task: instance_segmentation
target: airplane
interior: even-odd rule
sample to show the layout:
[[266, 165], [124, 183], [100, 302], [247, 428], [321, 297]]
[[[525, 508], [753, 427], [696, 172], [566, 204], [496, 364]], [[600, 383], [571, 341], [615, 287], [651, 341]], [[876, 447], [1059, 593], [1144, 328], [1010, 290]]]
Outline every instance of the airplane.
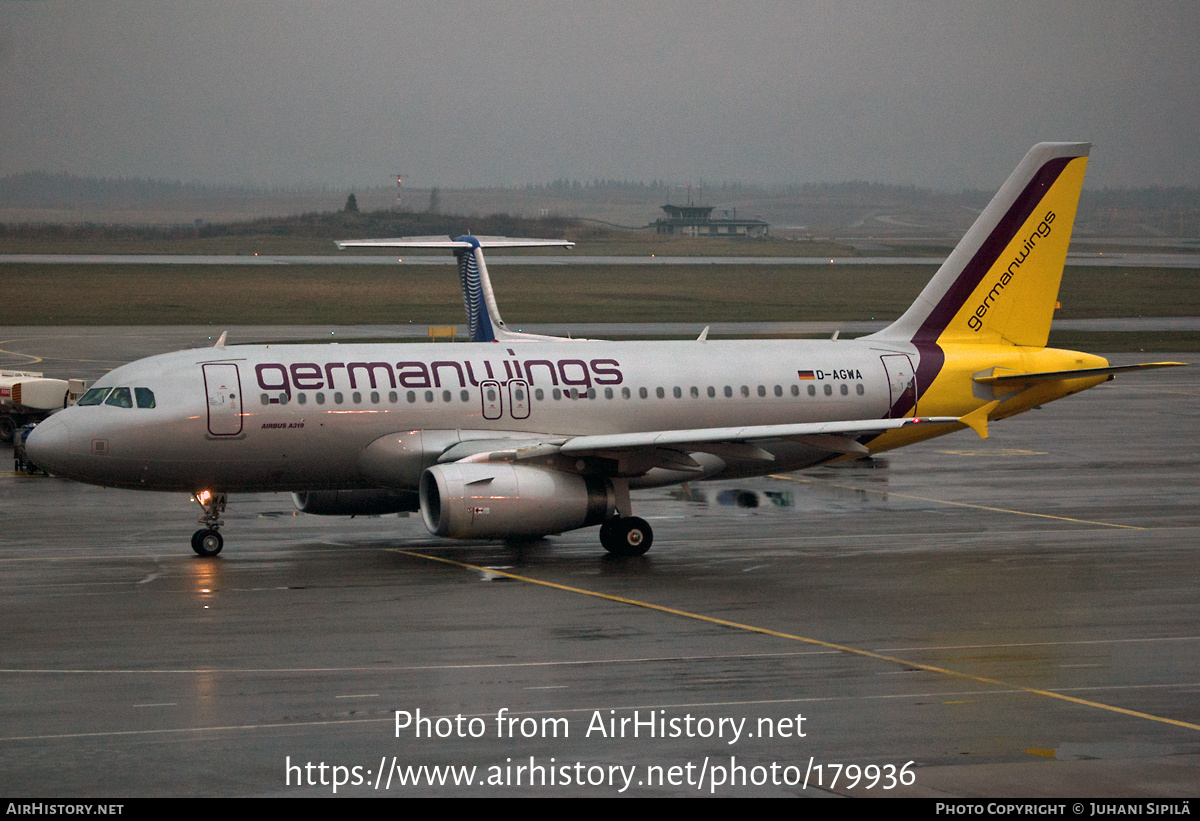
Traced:
[[77, 403], [38, 425], [26, 444], [33, 461], [59, 476], [110, 487], [191, 493], [203, 510], [191, 546], [199, 556], [215, 556], [223, 549], [220, 515], [231, 492], [291, 491], [298, 510], [327, 516], [419, 511], [430, 533], [456, 539], [531, 539], [597, 525], [602, 546], [616, 556], [644, 555], [654, 541], [650, 524], [633, 514], [631, 491], [686, 482], [758, 476], [862, 457], [968, 428], [986, 439], [989, 424], [1100, 384], [1120, 372], [1184, 364], [1165, 362], [1113, 367], [1101, 356], [1046, 347], [1090, 147], [1090, 143], [1040, 143], [1031, 149], [910, 307], [882, 331], [852, 340], [708, 340], [707, 329], [696, 340], [633, 342], [561, 339], [511, 331], [499, 316], [483, 249], [572, 244], [565, 241], [464, 236], [343, 241], [338, 247], [445, 248], [456, 254], [472, 342], [463, 344], [224, 345], [154, 356], [117, 368], [100, 379]]

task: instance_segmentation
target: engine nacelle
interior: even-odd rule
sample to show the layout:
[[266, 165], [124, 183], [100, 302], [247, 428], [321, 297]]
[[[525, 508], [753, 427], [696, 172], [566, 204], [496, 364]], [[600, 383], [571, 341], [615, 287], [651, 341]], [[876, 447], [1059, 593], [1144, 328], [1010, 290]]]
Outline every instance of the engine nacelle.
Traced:
[[317, 515], [378, 515], [403, 512], [416, 512], [419, 508], [419, 496], [416, 492], [385, 489], [365, 489], [361, 490], [325, 490], [292, 493], [293, 503], [300, 512]]
[[435, 535], [456, 538], [501, 538], [542, 536], [602, 523], [615, 507], [616, 499], [612, 484], [604, 478], [582, 476], [546, 468], [486, 463], [451, 463], [430, 467], [421, 476], [420, 495], [422, 516], [429, 531]]

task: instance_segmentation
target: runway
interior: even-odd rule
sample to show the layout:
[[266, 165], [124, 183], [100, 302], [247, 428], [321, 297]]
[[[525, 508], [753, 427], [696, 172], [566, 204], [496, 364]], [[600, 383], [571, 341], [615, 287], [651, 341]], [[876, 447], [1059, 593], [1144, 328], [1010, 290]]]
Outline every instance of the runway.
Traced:
[[[286, 494], [243, 495], [230, 499], [223, 554], [199, 560], [187, 546], [199, 510], [186, 497], [101, 489], [43, 477], [0, 476], [0, 771], [9, 794], [45, 796], [328, 796], [367, 796], [668, 795], [1174, 798], [1194, 796], [1200, 779], [1200, 565], [1195, 558], [1200, 535], [1200, 367], [1135, 374], [992, 427], [987, 442], [966, 431], [872, 460], [785, 476], [635, 493], [634, 506], [655, 527], [655, 547], [642, 559], [612, 560], [602, 553], [593, 527], [523, 547], [434, 540], [416, 516], [332, 519], [295, 514]], [[85, 341], [23, 342], [22, 352], [105, 362], [176, 341], [94, 330]]]
[[[434, 256], [403, 256], [376, 254], [308, 255], [247, 254], [243, 255], [129, 254], [0, 254], [0, 264], [177, 265], [249, 265], [253, 266], [298, 265], [455, 265], [457, 260], [449, 254]], [[489, 256], [488, 265], [558, 266], [599, 265], [646, 265], [651, 266], [714, 265], [940, 265], [946, 257], [879, 256], [861, 257], [764, 256], [658, 256], [647, 254], [634, 256], [558, 255]], [[1200, 268], [1200, 254], [1174, 253], [1127, 253], [1082, 252], [1067, 255], [1068, 267], [1143, 267]]]

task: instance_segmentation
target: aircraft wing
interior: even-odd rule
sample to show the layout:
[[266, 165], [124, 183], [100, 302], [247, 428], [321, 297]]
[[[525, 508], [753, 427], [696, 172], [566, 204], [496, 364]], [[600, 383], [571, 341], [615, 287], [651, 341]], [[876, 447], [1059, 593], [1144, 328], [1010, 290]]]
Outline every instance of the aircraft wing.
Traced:
[[633, 460], [638, 464], [669, 464], [680, 466], [687, 464], [686, 452], [695, 451], [768, 461], [775, 457], [754, 443], [774, 439], [798, 441], [829, 452], [865, 455], [869, 450], [856, 441], [857, 437], [918, 425], [966, 424], [956, 417], [899, 418], [656, 431], [595, 435], [534, 437], [506, 440], [487, 440], [463, 442], [446, 451], [439, 462], [547, 462], [563, 468], [589, 456], [611, 456], [623, 452], [644, 452], [648, 460]]
[[759, 440], [828, 435], [852, 439], [865, 434], [872, 434], [919, 424], [951, 424], [960, 422], [957, 417], [921, 417], [915, 418], [833, 421], [827, 422], [660, 431], [583, 436], [571, 438], [561, 446], [561, 452], [569, 454], [582, 454], [591, 452], [646, 447], [672, 447], [684, 449], [703, 450], [706, 444], [719, 443], [746, 443]]

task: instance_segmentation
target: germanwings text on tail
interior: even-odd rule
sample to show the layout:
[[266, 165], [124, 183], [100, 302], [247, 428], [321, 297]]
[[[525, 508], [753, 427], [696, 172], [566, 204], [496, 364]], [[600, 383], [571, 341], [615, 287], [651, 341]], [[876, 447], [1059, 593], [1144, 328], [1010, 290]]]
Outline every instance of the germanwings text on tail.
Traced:
[[458, 260], [471, 343], [448, 348], [431, 344], [239, 345], [178, 352], [137, 361], [104, 375], [79, 402], [38, 426], [26, 445], [33, 460], [58, 475], [106, 486], [191, 493], [204, 510], [191, 547], [204, 557], [222, 549], [221, 515], [230, 492], [292, 491], [298, 509], [314, 514], [346, 515], [419, 510], [430, 533], [457, 539], [525, 539], [598, 525], [602, 547], [617, 555], [641, 555], [652, 545], [651, 527], [633, 513], [632, 489], [798, 470], [836, 460], [859, 458], [968, 428], [986, 438], [989, 424], [1105, 382], [1117, 372], [1179, 364], [1155, 363], [1117, 367], [1092, 354], [1045, 348], [1090, 148], [1088, 143], [1041, 143], [1029, 152], [906, 313], [882, 331], [854, 340], [715, 341], [623, 342], [563, 339], [509, 331], [498, 312], [483, 249], [572, 244], [564, 241], [464, 236], [345, 241], [338, 247], [449, 248]]

